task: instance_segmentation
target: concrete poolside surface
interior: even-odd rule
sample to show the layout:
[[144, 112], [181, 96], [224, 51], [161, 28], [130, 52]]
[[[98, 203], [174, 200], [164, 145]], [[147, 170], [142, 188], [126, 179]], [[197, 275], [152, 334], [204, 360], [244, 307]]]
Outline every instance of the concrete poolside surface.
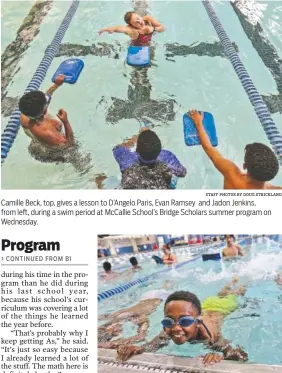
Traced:
[[202, 364], [202, 360], [197, 358], [176, 357], [172, 356], [157, 354], [145, 353], [141, 355], [133, 357], [124, 364], [121, 363], [116, 360], [116, 350], [98, 349], [98, 373], [133, 373], [145, 371], [145, 372], [164, 373], [176, 373], [180, 372], [201, 373], [278, 373], [282, 373], [282, 366], [274, 365], [270, 365], [239, 363], [224, 361], [218, 364], [212, 366], [206, 367]]

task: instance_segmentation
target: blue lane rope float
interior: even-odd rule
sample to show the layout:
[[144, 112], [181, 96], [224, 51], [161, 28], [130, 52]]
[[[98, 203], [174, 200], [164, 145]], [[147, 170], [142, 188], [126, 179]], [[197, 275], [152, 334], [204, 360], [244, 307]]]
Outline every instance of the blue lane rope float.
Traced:
[[[73, 17], [77, 9], [79, 4], [79, 0], [73, 0], [73, 1], [64, 19], [53, 40], [50, 45], [46, 48], [45, 54], [36, 71], [33, 77], [25, 91], [25, 94], [31, 91], [35, 90], [39, 90], [40, 86], [43, 81], [50, 66], [59, 49], [59, 47]], [[20, 112], [18, 108], [12, 114], [8, 123], [1, 137], [1, 164], [2, 166], [10, 150], [17, 135], [18, 131], [20, 127]]]
[[[99, 302], [110, 297], [121, 293], [136, 285], [141, 284], [148, 281], [150, 279], [162, 273], [170, 271], [173, 268], [169, 267], [144, 277], [140, 278], [136, 280], [119, 286], [115, 288], [98, 294], [98, 302]], [[176, 269], [186, 264], [194, 261], [200, 258], [200, 254], [195, 258], [191, 259], [187, 261], [182, 262], [175, 266]]]
[[220, 22], [209, 0], [204, 0], [203, 4], [224, 49], [225, 54], [230, 61], [248, 96], [251, 103], [270, 142], [274, 151], [279, 157], [280, 164], [282, 164], [282, 137], [271, 116], [265, 103], [253, 83], [249, 75], [233, 45]]

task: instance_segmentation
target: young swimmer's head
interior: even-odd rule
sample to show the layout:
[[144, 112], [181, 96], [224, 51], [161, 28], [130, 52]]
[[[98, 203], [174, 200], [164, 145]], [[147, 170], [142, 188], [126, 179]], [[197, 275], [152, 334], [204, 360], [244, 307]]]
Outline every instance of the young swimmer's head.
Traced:
[[19, 102], [19, 108], [20, 112], [31, 119], [39, 119], [45, 115], [47, 111], [48, 103], [46, 96], [43, 92], [39, 91], [32, 91], [22, 96]]
[[227, 244], [231, 245], [235, 239], [234, 235], [225, 235], [225, 239], [227, 243]]
[[103, 266], [105, 272], [110, 272], [111, 270], [111, 264], [109, 262], [105, 262], [104, 261]]
[[162, 146], [161, 141], [155, 132], [150, 130], [146, 130], [146, 131], [141, 132], [139, 136], [138, 137], [136, 150], [140, 157], [145, 163], [148, 162], [155, 162], [160, 153], [162, 148]]
[[245, 154], [244, 167], [248, 172], [248, 173], [253, 179], [257, 181], [264, 182], [272, 180], [277, 174], [279, 169], [279, 163], [277, 158], [273, 151], [267, 146], [263, 144], [259, 143], [254, 143], [252, 144], [248, 144], [245, 149]]
[[165, 255], [169, 255], [171, 251], [171, 248], [169, 244], [164, 244], [163, 247], [163, 251]]
[[135, 28], [140, 28], [144, 26], [145, 24], [143, 17], [140, 16], [134, 12], [130, 11], [131, 12], [127, 12], [124, 17], [124, 21], [129, 25]]
[[[195, 294], [185, 291], [176, 291], [167, 298], [165, 303], [164, 310], [164, 319], [162, 322], [164, 330], [166, 333], [172, 340], [175, 344], [180, 345], [192, 340], [197, 336], [199, 324], [197, 320], [201, 313], [201, 304], [199, 300]], [[180, 324], [177, 323], [180, 321]]]
[[138, 265], [138, 261], [137, 261], [136, 257], [131, 257], [129, 260], [132, 265], [133, 266], [137, 266]]

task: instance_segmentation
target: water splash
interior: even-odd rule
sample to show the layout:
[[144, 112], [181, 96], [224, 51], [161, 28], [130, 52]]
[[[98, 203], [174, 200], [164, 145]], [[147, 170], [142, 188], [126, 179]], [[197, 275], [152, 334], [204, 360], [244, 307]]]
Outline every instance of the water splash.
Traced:
[[239, 1], [235, 1], [238, 8], [247, 18], [247, 19], [252, 25], [256, 25], [264, 16], [263, 12], [264, 12], [267, 7], [267, 4], [265, 4], [257, 3], [256, 0], [237, 0]]
[[214, 269], [210, 269], [208, 272], [200, 271], [203, 272], [199, 275], [199, 279], [202, 283], [206, 283], [215, 282], [224, 279], [230, 280], [234, 275], [249, 281], [266, 280], [274, 280], [274, 279], [278, 273], [282, 273], [282, 252], [274, 253], [265, 252], [263, 253], [252, 253], [251, 259], [246, 262], [244, 259], [238, 259], [231, 263], [222, 263], [223, 267], [221, 272], [215, 271]]

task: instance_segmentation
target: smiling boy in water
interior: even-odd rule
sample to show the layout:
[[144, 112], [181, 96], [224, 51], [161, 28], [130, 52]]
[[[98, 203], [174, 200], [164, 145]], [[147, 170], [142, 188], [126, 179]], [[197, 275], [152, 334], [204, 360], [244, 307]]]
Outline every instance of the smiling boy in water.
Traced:
[[245, 294], [246, 288], [241, 286], [237, 287], [235, 286], [239, 278], [235, 278], [228, 284], [215, 296], [210, 297], [201, 303], [195, 294], [185, 291], [178, 291], [173, 293], [166, 299], [164, 309], [164, 318], [162, 321], [163, 331], [152, 340], [141, 346], [120, 345], [117, 350], [118, 354], [118, 359], [124, 361], [134, 355], [141, 354], [144, 352], [154, 352], [167, 345], [171, 339], [175, 344], [180, 345], [187, 343], [203, 342], [209, 348], [215, 351], [222, 352], [223, 356], [218, 353], [208, 353], [203, 358], [203, 363], [206, 365], [217, 363], [223, 360], [248, 361], [248, 354], [238, 345], [235, 349], [231, 346], [230, 342], [222, 338], [221, 331], [224, 318], [238, 307], [238, 296]]
[[196, 110], [191, 110], [188, 114], [192, 119], [197, 129], [201, 144], [204, 150], [213, 163], [216, 168], [224, 177], [224, 189], [282, 189], [281, 187], [271, 185], [268, 181], [272, 180], [277, 174], [279, 170], [279, 164], [277, 158], [272, 150], [264, 144], [256, 143], [246, 145], [245, 150], [245, 157], [243, 167], [247, 172], [242, 172], [235, 163], [223, 157], [219, 151], [214, 147], [212, 145], [203, 125], [203, 113], [201, 113]]
[[[118, 359], [122, 361], [126, 361], [132, 356], [140, 354], [144, 352], [154, 352], [168, 345], [171, 339], [176, 345], [199, 342], [203, 343], [212, 350], [222, 352], [223, 356], [217, 353], [208, 353], [203, 358], [203, 363], [207, 365], [217, 363], [223, 360], [248, 361], [248, 354], [239, 346], [233, 348], [228, 340], [222, 339], [221, 330], [224, 318], [235, 310], [238, 306], [238, 296], [245, 294], [246, 288], [242, 286], [235, 286], [239, 278], [234, 278], [231, 282], [224, 287], [216, 296], [209, 297], [201, 303], [195, 294], [185, 291], [177, 291], [166, 298], [164, 309], [164, 318], [162, 322], [163, 331], [149, 342], [139, 346], [135, 346], [130, 344], [144, 341], [149, 327], [149, 321], [148, 317], [156, 308], [161, 302], [161, 296], [155, 295], [146, 306], [149, 310], [147, 313], [139, 303], [133, 313], [133, 307], [130, 313], [122, 311], [127, 320], [137, 320], [136, 315], [138, 315], [138, 334], [133, 337], [116, 339], [106, 343], [100, 343], [99, 347], [117, 349]], [[112, 320], [111, 327], [117, 330], [106, 331], [111, 334], [108, 336], [110, 340], [115, 336], [120, 335], [122, 329], [121, 325], [114, 325]], [[106, 330], [101, 331], [106, 327], [102, 325], [100, 335], [104, 338]], [[112, 315], [112, 319], [119, 319], [119, 315]]]

